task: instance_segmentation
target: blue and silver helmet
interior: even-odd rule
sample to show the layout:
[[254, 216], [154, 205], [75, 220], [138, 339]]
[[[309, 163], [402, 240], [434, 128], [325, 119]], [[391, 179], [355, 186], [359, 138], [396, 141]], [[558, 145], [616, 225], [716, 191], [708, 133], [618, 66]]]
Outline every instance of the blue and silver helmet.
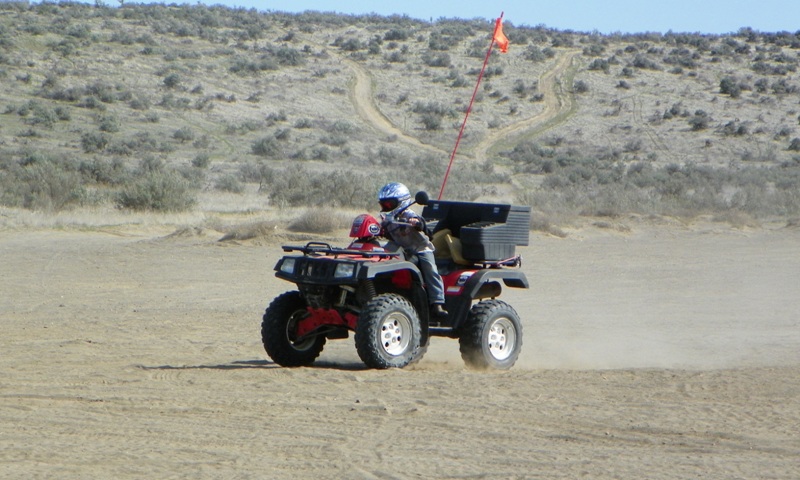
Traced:
[[381, 207], [381, 211], [386, 212], [392, 211], [398, 208], [403, 208], [408, 206], [413, 203], [409, 189], [404, 184], [396, 182], [392, 182], [382, 187], [378, 193], [378, 200]]

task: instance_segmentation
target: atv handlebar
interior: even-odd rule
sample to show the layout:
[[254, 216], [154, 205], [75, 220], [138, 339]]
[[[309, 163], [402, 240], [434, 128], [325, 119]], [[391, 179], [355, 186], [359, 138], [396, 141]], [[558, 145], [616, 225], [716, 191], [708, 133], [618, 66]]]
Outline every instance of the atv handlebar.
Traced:
[[407, 222], [392, 220], [386, 223], [389, 223], [394, 224], [416, 229], [418, 231], [422, 231], [422, 223], [415, 223], [417, 224]]

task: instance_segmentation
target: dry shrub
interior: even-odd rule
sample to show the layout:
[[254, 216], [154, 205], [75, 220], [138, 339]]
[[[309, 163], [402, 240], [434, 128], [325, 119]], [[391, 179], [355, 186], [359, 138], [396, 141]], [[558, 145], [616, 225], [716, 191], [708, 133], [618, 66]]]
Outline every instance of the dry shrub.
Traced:
[[262, 221], [258, 222], [230, 227], [222, 230], [226, 233], [218, 240], [220, 241], [247, 240], [261, 238], [265, 238], [273, 235], [278, 230], [278, 223], [275, 221]]
[[23, 166], [15, 165], [7, 171], [0, 168], [0, 205], [11, 206], [19, 206], [33, 210], [60, 211], [70, 206], [80, 204], [82, 200], [86, 198], [86, 190], [82, 183], [80, 174], [66, 166], [47, 159], [42, 159]]
[[316, 234], [327, 233], [340, 229], [349, 227], [350, 223], [352, 219], [347, 217], [341, 213], [332, 209], [309, 209], [289, 223], [288, 230], [295, 232], [316, 233]]
[[186, 211], [196, 203], [194, 192], [187, 181], [177, 173], [153, 171], [145, 174], [134, 182], [123, 187], [117, 196], [117, 204], [120, 208], [139, 211], [174, 212]]
[[621, 233], [630, 233], [631, 229], [629, 226], [624, 224], [600, 220], [592, 223], [592, 227], [593, 226], [599, 229], [608, 230], [612, 230]]
[[727, 223], [732, 227], [741, 229], [744, 228], [758, 228], [762, 225], [758, 220], [748, 213], [733, 210], [713, 215], [712, 220], [719, 223]]
[[559, 227], [551, 223], [551, 219], [543, 214], [541, 213], [535, 213], [531, 215], [530, 228], [532, 231], [536, 231], [562, 238], [565, 238], [569, 235]]

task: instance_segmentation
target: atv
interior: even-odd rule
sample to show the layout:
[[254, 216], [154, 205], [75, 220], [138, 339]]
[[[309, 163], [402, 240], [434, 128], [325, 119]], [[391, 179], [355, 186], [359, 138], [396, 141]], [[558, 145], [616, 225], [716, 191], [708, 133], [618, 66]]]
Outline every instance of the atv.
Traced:
[[310, 242], [301, 246], [282, 246], [286, 254], [274, 267], [276, 277], [294, 283], [298, 289], [281, 294], [271, 302], [263, 316], [261, 335], [266, 354], [277, 364], [288, 367], [311, 365], [321, 353], [328, 339], [346, 339], [352, 331], [359, 358], [371, 369], [401, 368], [419, 361], [426, 352], [432, 335], [459, 339], [461, 357], [469, 367], [484, 369], [510, 369], [517, 361], [522, 345], [522, 325], [518, 314], [509, 304], [499, 299], [503, 286], [514, 288], [529, 288], [527, 277], [519, 270], [522, 256], [515, 254], [515, 246], [529, 245], [530, 207], [499, 204], [430, 200], [425, 192], [418, 192], [414, 203], [424, 206], [422, 214], [435, 247], [436, 262], [444, 282], [447, 316], [443, 318], [430, 313], [422, 275], [416, 264], [405, 257], [404, 252], [380, 240], [381, 226], [374, 217], [364, 214], [356, 218], [349, 236], [357, 238], [347, 248], [337, 248], [323, 242]]

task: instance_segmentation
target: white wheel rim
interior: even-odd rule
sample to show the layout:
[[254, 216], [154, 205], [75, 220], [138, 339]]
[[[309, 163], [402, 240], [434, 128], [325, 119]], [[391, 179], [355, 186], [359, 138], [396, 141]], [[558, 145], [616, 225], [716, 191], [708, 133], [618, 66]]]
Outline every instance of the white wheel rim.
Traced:
[[410, 343], [411, 338], [411, 320], [405, 315], [398, 312], [394, 312], [385, 317], [379, 332], [381, 345], [386, 353], [393, 356], [397, 356], [403, 354], [407, 349]]
[[488, 348], [489, 352], [493, 358], [499, 361], [505, 360], [511, 356], [515, 348], [516, 342], [516, 330], [512, 321], [506, 317], [501, 317], [492, 322], [488, 334]]

